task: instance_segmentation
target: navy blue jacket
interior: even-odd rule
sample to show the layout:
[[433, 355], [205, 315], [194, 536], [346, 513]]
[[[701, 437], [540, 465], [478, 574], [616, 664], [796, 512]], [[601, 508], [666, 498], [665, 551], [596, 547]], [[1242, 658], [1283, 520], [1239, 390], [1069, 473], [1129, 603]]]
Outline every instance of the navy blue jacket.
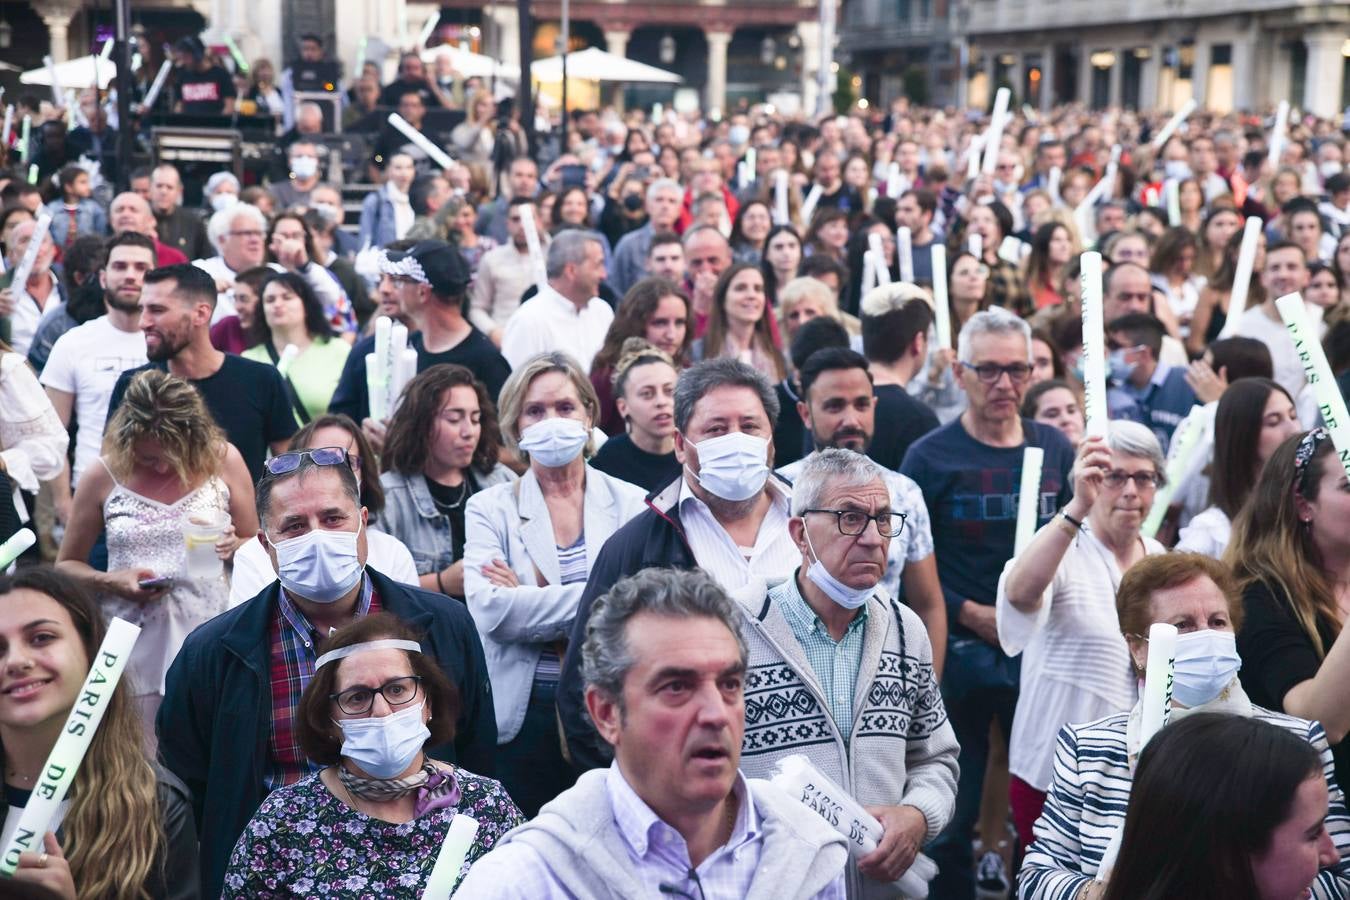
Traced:
[[[275, 581], [257, 596], [191, 632], [166, 675], [166, 693], [157, 718], [159, 753], [164, 765], [190, 789], [200, 842], [202, 897], [220, 897], [227, 865], [236, 841], [268, 793], [265, 785], [272, 720], [269, 631], [278, 598], [279, 583]], [[481, 642], [465, 606], [419, 588], [396, 583], [367, 567], [382, 609], [399, 617], [423, 635], [422, 644], [460, 691], [462, 707], [453, 745], [428, 749], [430, 754], [479, 774], [492, 775], [497, 739], [491, 692]]]

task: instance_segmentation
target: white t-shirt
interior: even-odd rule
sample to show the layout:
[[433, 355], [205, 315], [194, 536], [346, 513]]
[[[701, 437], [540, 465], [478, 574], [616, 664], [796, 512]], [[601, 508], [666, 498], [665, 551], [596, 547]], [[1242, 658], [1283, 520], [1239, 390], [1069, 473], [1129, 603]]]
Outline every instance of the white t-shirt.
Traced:
[[81, 473], [100, 453], [110, 397], [121, 372], [147, 363], [145, 339], [141, 331], [125, 332], [114, 327], [105, 315], [78, 326], [61, 335], [53, 346], [40, 380], [42, 385], [73, 395], [77, 429], [73, 476], [72, 481], [77, 483]]
[[588, 375], [594, 357], [601, 347], [614, 316], [613, 311], [606, 302], [592, 297], [585, 309], [578, 311], [575, 305], [550, 286], [544, 285], [535, 297], [518, 308], [505, 327], [501, 352], [513, 369], [520, 368], [531, 356], [559, 349], [571, 355]]
[[1297, 397], [1305, 384], [1304, 370], [1297, 351], [1286, 327], [1281, 320], [1269, 318], [1263, 305], [1245, 310], [1236, 329], [1239, 336], [1258, 339], [1266, 344], [1271, 354], [1273, 365], [1273, 379], [1283, 387], [1291, 397]]
[[[265, 551], [256, 536], [237, 549], [234, 557], [228, 608], [234, 608], [251, 599], [278, 578]], [[369, 528], [366, 531], [368, 543], [368, 565], [393, 581], [418, 587], [419, 578], [411, 553], [403, 543], [389, 534]]]

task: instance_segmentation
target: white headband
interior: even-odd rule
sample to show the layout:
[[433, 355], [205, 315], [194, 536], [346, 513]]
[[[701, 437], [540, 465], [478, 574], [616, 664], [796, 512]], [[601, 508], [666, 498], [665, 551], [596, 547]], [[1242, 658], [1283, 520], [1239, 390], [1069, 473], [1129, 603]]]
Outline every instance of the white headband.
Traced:
[[339, 660], [355, 653], [385, 649], [399, 649], [413, 652], [422, 653], [421, 647], [417, 642], [399, 639], [382, 639], [345, 646], [328, 652], [320, 656], [316, 662], [315, 667], [315, 673], [327, 663]]

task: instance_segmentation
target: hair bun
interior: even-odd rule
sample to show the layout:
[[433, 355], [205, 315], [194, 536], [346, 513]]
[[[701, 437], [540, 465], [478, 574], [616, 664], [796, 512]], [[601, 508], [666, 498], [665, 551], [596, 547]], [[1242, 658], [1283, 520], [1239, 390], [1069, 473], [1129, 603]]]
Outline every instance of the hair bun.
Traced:
[[671, 357], [642, 337], [633, 336], [625, 339], [623, 343], [611, 377], [611, 383], [616, 389], [631, 368], [641, 362], [664, 362], [679, 370]]

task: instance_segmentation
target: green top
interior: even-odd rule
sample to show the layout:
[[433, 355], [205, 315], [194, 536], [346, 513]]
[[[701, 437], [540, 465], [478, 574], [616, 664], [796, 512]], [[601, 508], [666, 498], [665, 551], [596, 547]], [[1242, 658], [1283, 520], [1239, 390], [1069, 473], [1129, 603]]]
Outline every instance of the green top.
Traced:
[[769, 596], [778, 606], [806, 656], [829, 701], [830, 712], [840, 732], [847, 739], [853, 727], [854, 695], [863, 652], [867, 605], [862, 606], [838, 643], [832, 638], [825, 624], [802, 596], [797, 586], [797, 572], [791, 577], [770, 589]]
[[[340, 338], [317, 339], [292, 362], [287, 373], [306, 411], [312, 419], [326, 412], [350, 350], [350, 345]], [[271, 358], [265, 346], [260, 344], [249, 348], [242, 353], [241, 357], [271, 365]]]

